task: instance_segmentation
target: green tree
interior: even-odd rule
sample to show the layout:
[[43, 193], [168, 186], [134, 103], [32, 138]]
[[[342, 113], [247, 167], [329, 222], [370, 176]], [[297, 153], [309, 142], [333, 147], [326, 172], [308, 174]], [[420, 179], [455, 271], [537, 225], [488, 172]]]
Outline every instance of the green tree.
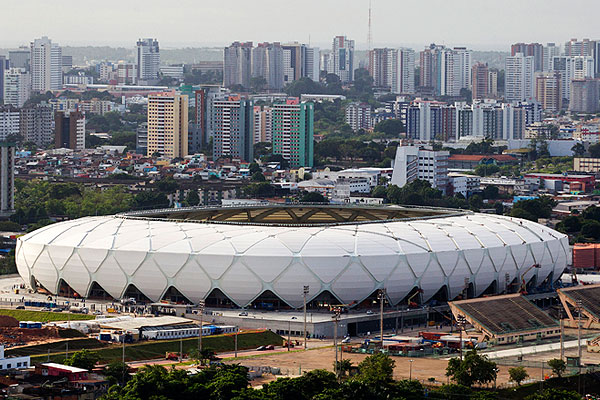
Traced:
[[581, 234], [587, 238], [590, 238], [596, 240], [600, 239], [600, 222], [593, 220], [585, 220], [581, 227]]
[[497, 199], [499, 195], [499, 191], [498, 187], [489, 185], [491, 186], [486, 186], [482, 192], [482, 195], [484, 199]]
[[495, 164], [480, 164], [475, 167], [474, 172], [478, 175], [483, 177], [493, 175], [499, 172], [500, 171], [500, 167], [499, 167]]
[[460, 385], [467, 386], [469, 387], [476, 383], [483, 384], [491, 382], [495, 380], [497, 375], [496, 363], [492, 362], [485, 356], [479, 355], [476, 350], [471, 350], [466, 353], [463, 360], [457, 358], [453, 358], [449, 360], [446, 372], [446, 375], [450, 377]]
[[567, 217], [566, 217], [559, 223], [557, 227], [561, 232], [568, 233], [575, 233], [581, 231], [582, 225], [580, 217], [572, 215]]
[[385, 199], [386, 197], [386, 188], [383, 186], [376, 186], [372, 191], [371, 195], [374, 197], [378, 198], [382, 198]]
[[516, 382], [518, 386], [520, 386], [522, 381], [523, 381], [529, 377], [529, 375], [525, 369], [525, 368], [521, 366], [519, 366], [515, 367], [509, 368], [508, 372], [509, 372], [510, 381]]
[[582, 143], [578, 142], [574, 145], [573, 145], [571, 149], [574, 155], [580, 157], [584, 155], [586, 150], [585, 151], [585, 147]]
[[198, 206], [200, 203], [200, 198], [197, 190], [193, 189], [188, 192], [186, 199], [186, 203], [190, 206]]
[[321, 194], [317, 192], [304, 192], [301, 197], [299, 201], [303, 203], [329, 203], [328, 199]]
[[104, 368], [103, 374], [109, 381], [111, 385], [119, 383], [127, 383], [131, 377], [129, 373], [129, 368], [126, 363], [118, 362], [112, 362]]
[[157, 187], [159, 191], [168, 194], [175, 192], [179, 187], [179, 183], [172, 177], [169, 176], [162, 179], [157, 182]]
[[535, 199], [522, 200], [515, 203], [511, 212], [511, 216], [519, 218], [523, 218], [536, 221], [540, 218], [548, 218], [551, 216], [552, 208], [557, 204], [550, 196], [542, 196]]
[[566, 364], [564, 360], [558, 359], [555, 358], [548, 361], [548, 364], [552, 370], [553, 374], [557, 375], [560, 378], [565, 371], [566, 369]]
[[261, 168], [260, 167], [256, 162], [253, 162], [249, 164], [249, 171], [250, 175], [254, 175], [253, 174], [258, 172], [262, 172]]
[[387, 355], [383, 353], [376, 353], [369, 356], [359, 363], [358, 368], [358, 374], [353, 378], [367, 385], [374, 386], [389, 384], [393, 379], [393, 370], [395, 365], [395, 361]]
[[400, 134], [405, 132], [405, 128], [400, 119], [386, 119], [376, 124], [374, 128], [374, 132], [380, 132], [384, 133], [386, 137], [396, 137], [394, 138], [400, 137]]
[[64, 364], [67, 365], [79, 368], [82, 368], [91, 371], [95, 366], [99, 358], [98, 354], [85, 349], [73, 353], [73, 355], [65, 360]]
[[545, 389], [542, 393], [536, 393], [525, 397], [525, 400], [581, 400], [582, 397], [577, 392], [556, 388]]
[[259, 171], [252, 174], [251, 179], [254, 182], [265, 182], [266, 180], [265, 176], [262, 174], [263, 173]]
[[342, 377], [346, 377], [346, 376], [352, 368], [352, 361], [346, 358], [339, 361], [333, 363], [334, 372], [335, 371], [337, 371], [340, 375]]
[[591, 157], [596, 158], [600, 158], [600, 143], [595, 143], [597, 144], [590, 145], [588, 149], [589, 152]]

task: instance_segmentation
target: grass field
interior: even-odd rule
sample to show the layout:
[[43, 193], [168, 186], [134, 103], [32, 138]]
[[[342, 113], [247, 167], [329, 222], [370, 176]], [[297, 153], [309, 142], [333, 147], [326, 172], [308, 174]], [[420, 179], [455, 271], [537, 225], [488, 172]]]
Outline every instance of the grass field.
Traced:
[[[47, 354], [48, 350], [52, 353], [59, 353], [63, 354], [63, 359], [66, 348], [66, 344], [67, 340], [64, 340], [55, 342], [9, 349], [5, 350], [6, 355], [11, 356], [31, 356], [43, 354]], [[82, 349], [94, 349], [106, 347], [108, 346], [95, 339], [87, 338], [74, 339], [68, 340], [69, 346], [69, 352]]]
[[[169, 341], [147, 341], [126, 346], [126, 361], [144, 360], [164, 357], [166, 352], [180, 352], [180, 340], [171, 340]], [[45, 345], [31, 346], [26, 348], [6, 350], [8, 355], [31, 355], [31, 362], [46, 362], [48, 358], [47, 352], [50, 348], [50, 360], [54, 362], [64, 362], [66, 345], [63, 341]], [[69, 350], [85, 348], [93, 350], [99, 355], [101, 363], [122, 360], [122, 347], [118, 345], [106, 346], [94, 339], [79, 339], [69, 341]], [[239, 333], [238, 338], [238, 350], [252, 349], [262, 345], [281, 345], [283, 340], [279, 335], [269, 331], [257, 332]], [[212, 350], [216, 352], [233, 351], [235, 346], [234, 341], [234, 335], [218, 335], [203, 338], [203, 348]], [[188, 354], [198, 346], [198, 338], [183, 339], [183, 352]], [[86, 345], [84, 341], [93, 341]]]
[[46, 321], [87, 320], [94, 319], [95, 315], [79, 314], [74, 314], [58, 312], [47, 312], [27, 310], [0, 309], [0, 315], [5, 315], [13, 317], [20, 321], [33, 321], [48, 322]]

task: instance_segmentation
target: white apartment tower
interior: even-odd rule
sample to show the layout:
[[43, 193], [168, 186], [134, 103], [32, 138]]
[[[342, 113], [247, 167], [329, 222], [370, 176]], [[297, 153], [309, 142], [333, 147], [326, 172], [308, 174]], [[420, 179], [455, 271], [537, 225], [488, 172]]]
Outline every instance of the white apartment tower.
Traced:
[[416, 146], [398, 146], [394, 162], [392, 166], [393, 170], [391, 184], [401, 187], [417, 179], [428, 181], [432, 187], [439, 189], [445, 192], [448, 184], [448, 165], [449, 151], [435, 151], [427, 149], [422, 149]]
[[42, 37], [31, 42], [30, 49], [30, 67], [32, 83], [32, 90], [38, 92], [43, 92], [53, 90], [60, 90], [62, 87], [62, 49], [57, 44], [53, 44], [51, 40], [46, 37]]
[[389, 89], [393, 93], [399, 94], [401, 93], [410, 94], [414, 93], [414, 51], [410, 49], [398, 49], [380, 48], [369, 51], [369, 73], [373, 78], [375, 86]]
[[524, 56], [523, 53], [515, 53], [517, 54], [506, 58], [505, 71], [505, 100], [508, 102], [528, 101], [533, 99], [535, 95], [534, 56]]
[[343, 36], [336, 36], [333, 41], [332, 52], [330, 62], [330, 66], [328, 66], [328, 72], [332, 73], [338, 76], [342, 83], [348, 83], [353, 81], [354, 75], [354, 50], [355, 44], [354, 40], [350, 40]]
[[137, 70], [136, 73], [137, 81], [140, 82], [152, 83], [157, 81], [159, 77], [160, 59], [160, 54], [158, 41], [155, 39], [148, 38], [144, 39], [139, 39], [137, 43], [136, 51], [136, 66]]
[[19, 68], [11, 68], [5, 71], [4, 80], [4, 104], [10, 105], [21, 108], [29, 98], [31, 90], [31, 76], [25, 69]]

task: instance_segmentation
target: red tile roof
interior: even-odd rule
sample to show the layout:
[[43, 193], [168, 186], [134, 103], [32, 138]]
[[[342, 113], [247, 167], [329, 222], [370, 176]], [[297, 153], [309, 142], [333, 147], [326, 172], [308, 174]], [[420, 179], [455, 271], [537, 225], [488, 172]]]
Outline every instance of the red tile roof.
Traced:
[[497, 161], [504, 162], [515, 162], [518, 160], [514, 157], [509, 155], [472, 155], [454, 154], [449, 157], [449, 161], [475, 161], [479, 162], [485, 159], [493, 159]]

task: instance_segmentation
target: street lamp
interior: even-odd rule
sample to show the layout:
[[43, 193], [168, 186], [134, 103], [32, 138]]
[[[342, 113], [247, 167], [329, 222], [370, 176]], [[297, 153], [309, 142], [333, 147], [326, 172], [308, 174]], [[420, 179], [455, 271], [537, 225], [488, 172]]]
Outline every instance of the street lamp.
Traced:
[[291, 318], [288, 322], [288, 334], [287, 349], [288, 353], [290, 350], [291, 332]]
[[205, 302], [204, 300], [200, 300], [198, 304], [198, 308], [200, 315], [199, 329], [198, 338], [198, 356], [201, 360], [202, 344], [202, 340], [203, 320], [203, 314], [205, 307]]
[[307, 347], [307, 304], [306, 302], [307, 296], [309, 292], [309, 286], [304, 284], [303, 289], [303, 303], [304, 323], [304, 348], [306, 351]]
[[411, 382], [412, 378], [412, 367], [414, 360], [412, 359], [409, 360], [410, 364], [408, 365], [410, 365], [409, 374], [409, 379]]
[[386, 290], [385, 288], [381, 288], [378, 294], [378, 298], [380, 302], [380, 335], [381, 345], [382, 351], [384, 347], [383, 328], [383, 313], [384, 303], [386, 296]]

